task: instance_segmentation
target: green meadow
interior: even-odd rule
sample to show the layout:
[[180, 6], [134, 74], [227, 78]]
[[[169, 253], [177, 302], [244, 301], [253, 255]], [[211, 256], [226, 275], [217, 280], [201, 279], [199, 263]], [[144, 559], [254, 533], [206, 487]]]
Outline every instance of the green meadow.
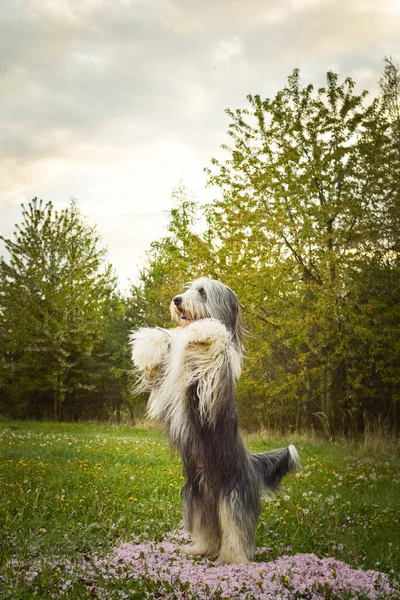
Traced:
[[[122, 542], [151, 540], [160, 541], [169, 533], [180, 528], [180, 491], [183, 480], [179, 458], [170, 454], [165, 436], [160, 431], [101, 425], [0, 421], [0, 598], [12, 600], [34, 598], [110, 598], [118, 583], [104, 578], [102, 590], [84, 575], [85, 565], [94, 557], [104, 556]], [[265, 548], [256, 560], [269, 561], [286, 554], [313, 553], [320, 557], [331, 556], [357, 568], [378, 570], [396, 578], [400, 571], [400, 478], [399, 461], [388, 451], [369, 453], [359, 446], [342, 443], [294, 440], [301, 456], [303, 468], [300, 473], [287, 477], [279, 494], [264, 501], [256, 535], [257, 546]], [[253, 451], [262, 451], [285, 445], [292, 440], [272, 439], [251, 436], [246, 442]], [[145, 593], [138, 574], [138, 582], [130, 581], [125, 598], [143, 598]]]

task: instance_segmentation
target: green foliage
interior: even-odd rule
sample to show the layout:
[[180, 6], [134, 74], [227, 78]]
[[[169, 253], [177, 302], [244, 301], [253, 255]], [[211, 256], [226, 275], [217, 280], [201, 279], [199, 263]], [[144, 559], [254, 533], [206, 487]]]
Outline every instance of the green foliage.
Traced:
[[[214, 229], [221, 242], [219, 253], [226, 257], [226, 269], [247, 306], [247, 322], [262, 340], [254, 351], [258, 365], [256, 381], [264, 381], [267, 404], [278, 405], [281, 419], [284, 414], [292, 424], [310, 424], [310, 412], [321, 412], [330, 432], [340, 423], [357, 428], [365, 412], [373, 413], [374, 403], [383, 417], [394, 422], [395, 403], [392, 386], [400, 383], [398, 344], [393, 345], [393, 333], [400, 323], [393, 307], [399, 304], [399, 290], [390, 284], [399, 277], [398, 231], [400, 156], [385, 95], [366, 102], [367, 93], [355, 94], [353, 81], [348, 79], [339, 84], [336, 74], [328, 73], [326, 87], [315, 90], [312, 85], [301, 88], [297, 69], [288, 80], [288, 85], [271, 100], [249, 95], [250, 110], [227, 111], [232, 121], [229, 132], [233, 141], [225, 164], [214, 160], [209, 182], [222, 188], [223, 198], [214, 207]], [[382, 320], [392, 325], [382, 329]]]
[[44, 204], [35, 198], [22, 212], [23, 222], [16, 227], [13, 239], [3, 239], [9, 255], [8, 261], [2, 257], [0, 264], [0, 326], [2, 409], [9, 414], [40, 416], [53, 413], [54, 419], [60, 419], [65, 406], [71, 418], [77, 416], [76, 407], [79, 397], [93, 388], [93, 378], [87, 368], [95, 345], [100, 343], [108, 324], [107, 318], [110, 313], [110, 298], [116, 283], [111, 267], [105, 264], [105, 253], [95, 229], [85, 223], [75, 203], [60, 211], [55, 211], [51, 202]]
[[132, 401], [130, 373], [132, 369], [129, 340], [131, 328], [127, 313], [126, 299], [115, 293], [105, 301], [102, 317], [102, 328], [100, 338], [94, 346], [91, 354], [84, 365], [90, 384], [90, 391], [83, 390], [75, 395], [74, 411], [82, 418], [94, 418], [98, 420], [114, 419], [116, 422], [120, 422], [124, 412], [133, 421], [135, 417]]
[[230, 145], [225, 145], [226, 161], [213, 160], [209, 173], [209, 183], [220, 188], [222, 197], [200, 211], [207, 231], [195, 234], [195, 209], [184, 190], [180, 189], [178, 206], [171, 212], [169, 236], [153, 245], [147, 267], [132, 295], [141, 311], [141, 323], [165, 325], [166, 306], [184, 282], [203, 274], [217, 278], [233, 288], [239, 296], [250, 335], [247, 342], [248, 358], [239, 391], [239, 402], [244, 424], [280, 427], [322, 427], [330, 434], [339, 428], [355, 434], [364, 428], [364, 418], [379, 419], [389, 427], [398, 428], [398, 403], [400, 379], [399, 330], [399, 251], [400, 211], [399, 80], [398, 69], [388, 59], [381, 82], [382, 93], [373, 99], [355, 92], [355, 83], [349, 78], [340, 83], [337, 74], [328, 73], [325, 88], [301, 87], [299, 70], [294, 71], [285, 87], [272, 99], [248, 95], [249, 109], [228, 110]]

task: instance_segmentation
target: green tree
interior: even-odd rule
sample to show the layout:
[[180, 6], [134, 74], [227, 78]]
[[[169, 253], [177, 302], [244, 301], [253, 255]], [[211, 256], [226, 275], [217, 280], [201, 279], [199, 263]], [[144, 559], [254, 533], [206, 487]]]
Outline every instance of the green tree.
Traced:
[[[229, 158], [224, 162], [214, 160], [209, 182], [222, 188], [222, 199], [214, 203], [211, 220], [218, 264], [225, 280], [238, 292], [244, 306], [248, 324], [257, 337], [249, 342], [253, 360], [248, 362], [246, 385], [247, 398], [257, 398], [257, 409], [278, 422], [307, 423], [311, 412], [320, 414], [331, 432], [344, 415], [352, 414], [351, 423], [358, 422], [374, 400], [376, 412], [388, 416], [395, 398], [393, 386], [398, 386], [400, 377], [398, 365], [383, 346], [394, 336], [389, 327], [379, 332], [370, 313], [372, 296], [381, 318], [387, 313], [388, 305], [384, 292], [398, 269], [398, 222], [400, 167], [399, 153], [393, 126], [393, 92], [367, 101], [367, 91], [357, 95], [352, 79], [339, 83], [337, 75], [328, 72], [326, 86], [317, 90], [311, 85], [301, 88], [299, 71], [295, 69], [287, 84], [272, 100], [248, 95], [250, 108], [227, 112], [231, 120], [229, 131], [232, 144], [225, 147]], [[380, 281], [371, 291], [365, 275], [378, 270]], [[371, 368], [372, 351], [376, 346], [379, 333], [379, 368]]]
[[144, 325], [151, 326], [169, 326], [170, 322], [168, 308], [173, 296], [183, 289], [184, 284], [204, 274], [210, 274], [210, 265], [213, 252], [201, 235], [196, 230], [198, 219], [199, 208], [184, 184], [180, 184], [172, 192], [173, 207], [169, 214], [168, 232], [165, 237], [152, 243], [147, 255], [147, 264], [140, 274], [138, 282], [132, 285], [130, 295], [128, 299], [128, 312], [132, 328]]
[[22, 223], [16, 226], [13, 240], [2, 238], [10, 257], [0, 259], [0, 336], [4, 409], [8, 414], [41, 416], [49, 413], [51, 402], [54, 419], [61, 419], [64, 401], [90, 385], [84, 366], [101, 334], [105, 305], [116, 284], [111, 267], [105, 264], [105, 251], [94, 228], [86, 224], [74, 202], [61, 211], [55, 211], [51, 202], [45, 204], [35, 198], [22, 212]]
[[132, 422], [135, 417], [132, 405], [131, 380], [132, 365], [129, 338], [131, 327], [127, 315], [127, 302], [119, 293], [114, 293], [106, 302], [103, 310], [102, 329], [99, 339], [94, 346], [90, 356], [86, 360], [84, 366], [90, 384], [88, 392], [83, 389], [80, 395], [74, 394], [73, 405], [70, 405], [71, 417], [78, 418], [90, 418], [98, 420], [112, 419], [119, 423], [125, 414]]

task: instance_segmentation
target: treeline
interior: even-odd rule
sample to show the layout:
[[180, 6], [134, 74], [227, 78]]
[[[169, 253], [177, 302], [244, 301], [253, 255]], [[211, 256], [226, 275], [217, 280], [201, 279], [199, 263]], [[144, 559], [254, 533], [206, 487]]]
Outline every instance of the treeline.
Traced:
[[0, 264], [1, 348], [0, 381], [2, 413], [59, 418], [118, 418], [122, 411], [135, 416], [142, 401], [130, 396], [128, 330], [140, 325], [169, 326], [168, 304], [184, 283], [202, 275], [219, 279], [234, 289], [240, 300], [248, 334], [246, 342], [247, 358], [237, 394], [242, 424], [250, 428], [262, 426], [283, 430], [315, 427], [329, 433], [359, 434], [374, 422], [389, 431], [400, 430], [400, 78], [397, 66], [387, 59], [378, 95], [371, 99], [366, 92], [357, 95], [352, 79], [340, 83], [336, 74], [328, 73], [325, 88], [300, 87], [298, 70], [293, 72], [283, 90], [270, 100], [248, 95], [248, 108], [227, 112], [231, 120], [225, 161], [212, 160], [208, 183], [221, 189], [220, 199], [204, 207], [197, 206], [183, 187], [175, 190], [167, 237], [153, 243], [148, 253], [146, 267], [126, 299], [117, 294], [115, 280], [94, 229], [84, 224], [75, 205], [59, 213], [35, 201], [29, 206], [13, 240], [5, 240], [10, 258]]

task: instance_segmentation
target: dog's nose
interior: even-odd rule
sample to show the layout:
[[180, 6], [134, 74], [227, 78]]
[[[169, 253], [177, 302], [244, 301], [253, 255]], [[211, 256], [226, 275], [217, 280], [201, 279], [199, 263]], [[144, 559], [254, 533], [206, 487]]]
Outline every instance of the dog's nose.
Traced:
[[176, 296], [173, 300], [174, 304], [177, 306], [181, 304], [182, 302], [182, 297], [180, 296]]

